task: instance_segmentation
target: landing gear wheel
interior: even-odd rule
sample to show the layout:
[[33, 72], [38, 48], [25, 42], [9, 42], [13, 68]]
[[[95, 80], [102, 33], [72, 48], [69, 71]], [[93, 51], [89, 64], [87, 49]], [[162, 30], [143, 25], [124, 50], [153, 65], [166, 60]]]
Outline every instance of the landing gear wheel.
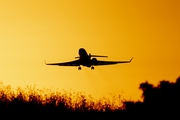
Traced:
[[94, 70], [94, 67], [91, 67], [91, 70]]
[[81, 67], [78, 67], [78, 70], [81, 70]]

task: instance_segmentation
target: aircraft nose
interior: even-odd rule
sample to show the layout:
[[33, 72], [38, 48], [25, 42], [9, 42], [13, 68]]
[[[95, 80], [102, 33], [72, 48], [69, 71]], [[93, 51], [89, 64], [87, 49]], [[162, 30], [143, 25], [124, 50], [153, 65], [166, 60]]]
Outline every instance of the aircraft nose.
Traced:
[[85, 53], [85, 49], [84, 48], [80, 48], [78, 52], [79, 54], [84, 53]]

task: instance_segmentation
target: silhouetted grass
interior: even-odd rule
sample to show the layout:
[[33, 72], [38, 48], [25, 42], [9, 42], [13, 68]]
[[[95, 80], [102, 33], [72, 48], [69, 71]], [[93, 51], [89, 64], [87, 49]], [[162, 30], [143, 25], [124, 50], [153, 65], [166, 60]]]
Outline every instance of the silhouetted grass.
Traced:
[[62, 91], [58, 91], [54, 92], [49, 89], [36, 89], [36, 86], [26, 86], [26, 88], [18, 87], [15, 91], [10, 85], [6, 86], [5, 87], [1, 81], [0, 86], [0, 110], [4, 112], [17, 112], [25, 114], [37, 114], [35, 113], [42, 114], [55, 114], [62, 115], [68, 113], [88, 113], [92, 114], [101, 113], [108, 113], [112, 112], [116, 110], [120, 110], [122, 108], [116, 105], [115, 106], [115, 102], [110, 102], [110, 100], [103, 98], [98, 100], [94, 100], [90, 95], [88, 97], [84, 95], [85, 94], [79, 92], [75, 93], [69, 93], [64, 90]]

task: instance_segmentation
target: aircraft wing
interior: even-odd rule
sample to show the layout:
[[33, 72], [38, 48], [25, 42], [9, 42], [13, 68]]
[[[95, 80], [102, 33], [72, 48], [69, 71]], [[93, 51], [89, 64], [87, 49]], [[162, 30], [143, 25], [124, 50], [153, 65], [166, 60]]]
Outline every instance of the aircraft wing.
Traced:
[[62, 63], [47, 63], [45, 62], [46, 65], [52, 65], [65, 66], [79, 66], [79, 60], [75, 60], [75, 61], [66, 62]]
[[101, 61], [97, 60], [97, 61], [94, 65], [94, 66], [103, 65], [109, 65], [121, 63], [130, 63], [131, 62], [133, 58], [132, 57], [130, 61]]

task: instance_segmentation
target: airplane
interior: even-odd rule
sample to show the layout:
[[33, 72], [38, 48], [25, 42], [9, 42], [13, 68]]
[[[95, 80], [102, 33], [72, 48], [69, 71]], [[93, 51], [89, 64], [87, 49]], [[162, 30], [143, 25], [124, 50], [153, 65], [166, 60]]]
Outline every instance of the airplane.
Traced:
[[[79, 66], [78, 69], [79, 70], [81, 70], [80, 64], [81, 65], [88, 67], [91, 67], [91, 70], [94, 70], [94, 66], [105, 65], [110, 65], [120, 63], [130, 63], [132, 61], [133, 57], [132, 57], [130, 61], [101, 61], [96, 59], [95, 57], [107, 57], [109, 56], [92, 55], [89, 52], [89, 56], [87, 53], [85, 49], [84, 48], [80, 48], [78, 54], [79, 52], [79, 56], [80, 57], [75, 57], [76, 60], [78, 58], [78, 60], [70, 61], [71, 62], [57, 63], [47, 63], [45, 62], [46, 65], [51, 65], [66, 66]], [[94, 57], [94, 58], [91, 59], [91, 57]]]

